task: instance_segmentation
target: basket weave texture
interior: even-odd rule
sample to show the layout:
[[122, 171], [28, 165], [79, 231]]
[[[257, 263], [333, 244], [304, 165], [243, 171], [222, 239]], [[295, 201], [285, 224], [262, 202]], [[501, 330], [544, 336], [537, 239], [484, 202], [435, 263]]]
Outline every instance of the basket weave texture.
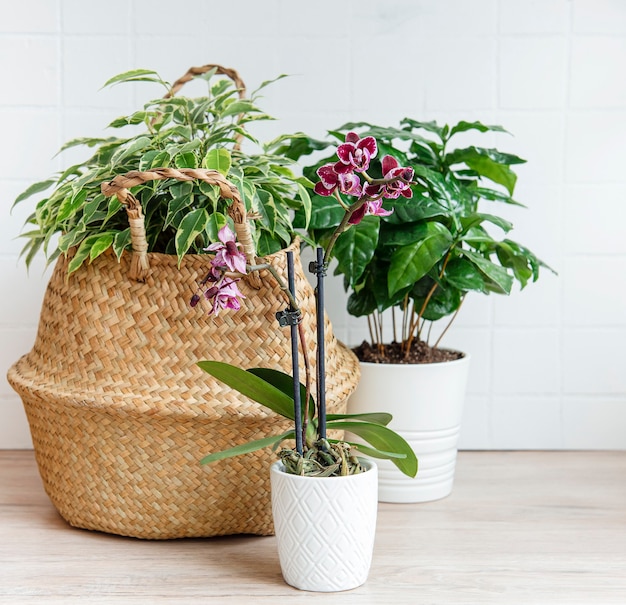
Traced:
[[[198, 461], [203, 455], [287, 430], [290, 424], [200, 370], [195, 363], [203, 358], [224, 361], [243, 367], [269, 367], [291, 372], [289, 332], [279, 328], [274, 314], [285, 307], [284, 297], [269, 273], [249, 275], [238, 284], [245, 297], [239, 312], [228, 311], [208, 318], [201, 304], [191, 309], [189, 299], [208, 270], [208, 256], [187, 254], [179, 265], [176, 256], [147, 252], [142, 208], [129, 188], [154, 179], [200, 180], [218, 186], [250, 264], [257, 262], [245, 206], [237, 189], [215, 170], [161, 168], [145, 172], [132, 171], [101, 185], [105, 196], [115, 195], [127, 210], [133, 250], [118, 259], [109, 251], [67, 277], [69, 257], [58, 260], [45, 295], [34, 349], [11, 366], [7, 378], [22, 398], [28, 418], [38, 466], [46, 492], [61, 515], [73, 526], [142, 538], [204, 537], [243, 533], [272, 535], [269, 468], [276, 456], [266, 450], [201, 467]], [[326, 318], [326, 385], [329, 412], [343, 412], [360, 375], [357, 358], [335, 338]], [[315, 371], [315, 295], [301, 267], [298, 243], [293, 244], [297, 289], [313, 376]], [[192, 68], [172, 86], [172, 95], [196, 75], [214, 70], [233, 79], [241, 97], [246, 90], [237, 72], [214, 64]], [[286, 280], [285, 254], [279, 253], [266, 258]]]
[[[208, 318], [199, 305], [193, 310], [187, 305], [195, 284], [207, 271], [207, 256], [186, 255], [178, 269], [176, 256], [148, 254], [150, 269], [144, 283], [129, 280], [130, 255], [125, 253], [119, 263], [113, 254], [105, 254], [67, 278], [67, 259], [59, 258], [45, 295], [35, 347], [10, 368], [8, 379], [24, 401], [43, 485], [58, 511], [72, 526], [143, 538], [204, 537], [240, 533], [273, 534], [268, 470], [276, 455], [267, 450], [201, 467], [198, 462], [201, 455], [288, 429], [289, 424], [201, 371], [194, 363], [201, 359], [223, 360], [245, 368], [260, 366], [290, 370], [290, 347], [287, 329], [279, 329], [274, 314], [285, 306], [278, 286], [265, 274], [258, 291], [242, 280], [241, 289], [246, 297], [240, 310]], [[352, 353], [336, 340], [326, 319], [327, 389], [330, 412], [343, 411], [358, 378], [358, 362]], [[302, 308], [311, 364], [315, 367], [314, 293], [302, 270], [296, 243], [296, 286]], [[268, 258], [281, 274], [286, 274], [284, 253]]]

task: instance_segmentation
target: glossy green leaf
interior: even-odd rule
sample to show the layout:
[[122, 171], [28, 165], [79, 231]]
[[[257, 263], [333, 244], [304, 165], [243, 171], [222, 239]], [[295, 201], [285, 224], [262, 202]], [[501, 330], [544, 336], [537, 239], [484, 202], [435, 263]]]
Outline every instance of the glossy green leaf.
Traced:
[[482, 133], [485, 133], [490, 131], [497, 132], [507, 133], [507, 131], [502, 127], [498, 125], [485, 125], [478, 121], [470, 122], [464, 121], [460, 121], [450, 129], [450, 138], [455, 134], [472, 130], [476, 130]]
[[[261, 378], [274, 386], [293, 399], [293, 377], [281, 371], [268, 368], [253, 368], [245, 370]], [[309, 395], [308, 419], [313, 418], [315, 411], [315, 403], [311, 392]], [[300, 383], [300, 396], [304, 409], [304, 402], [306, 398], [306, 386]]]
[[384, 205], [385, 209], [393, 210], [392, 214], [382, 219], [385, 224], [405, 225], [430, 218], [449, 215], [450, 211], [439, 201], [427, 196], [422, 192], [417, 192], [411, 200], [401, 197], [395, 200], [386, 201]]
[[[315, 195], [310, 198], [312, 203], [311, 214], [309, 224], [309, 231], [332, 228], [339, 225], [345, 213], [344, 209], [342, 208], [334, 197], [324, 197]], [[298, 213], [301, 215], [294, 220], [294, 225], [299, 228], [304, 228], [305, 218], [303, 213]]]
[[252, 373], [227, 363], [216, 361], [201, 361], [196, 364], [204, 371], [226, 384], [243, 395], [263, 405], [283, 417], [294, 420], [293, 398], [288, 395], [272, 384]]
[[476, 225], [479, 225], [484, 222], [488, 222], [499, 227], [501, 229], [506, 233], [512, 229], [513, 227], [512, 223], [500, 217], [491, 214], [481, 213], [474, 213], [461, 219], [461, 223], [464, 229], [468, 229]]
[[478, 270], [492, 282], [501, 293], [510, 294], [513, 279], [506, 270], [500, 266], [493, 263], [479, 254], [470, 250], [462, 249], [462, 254], [474, 264]]
[[274, 435], [245, 443], [231, 448], [210, 454], [201, 459], [200, 464], [208, 464], [225, 459], [254, 452], [267, 447], [275, 447], [281, 442], [285, 440], [294, 438], [294, 431], [289, 431], [279, 435]]
[[370, 413], [344, 414], [327, 414], [327, 421], [343, 420], [350, 421], [364, 421], [385, 426], [389, 424], [393, 418], [391, 414], [384, 412], [374, 412]]
[[406, 456], [403, 458], [395, 458], [391, 460], [403, 473], [410, 477], [415, 477], [418, 469], [418, 462], [413, 450], [407, 442], [397, 433], [385, 426], [368, 422], [350, 421], [332, 421], [327, 423], [327, 428], [347, 431], [356, 435], [362, 439], [368, 444], [380, 451], [394, 452]]
[[349, 314], [355, 317], [362, 317], [372, 314], [377, 308], [377, 303], [376, 299], [371, 291], [367, 289], [363, 289], [358, 291], [352, 291], [348, 297], [347, 310]]
[[337, 271], [346, 276], [352, 286], [358, 282], [366, 267], [374, 255], [378, 240], [380, 221], [377, 217], [365, 216], [359, 224], [352, 227], [342, 233], [337, 240], [332, 254], [338, 261]]
[[[422, 318], [431, 321], [436, 321], [453, 313], [459, 308], [462, 300], [462, 295], [461, 291], [448, 285], [444, 287], [438, 287], [429, 300], [422, 314]], [[417, 309], [421, 310], [427, 299], [420, 297], [415, 297], [414, 300]]]
[[477, 269], [475, 265], [465, 258], [456, 258], [449, 262], [445, 274], [445, 281], [460, 290], [467, 291], [473, 290], [474, 291], [485, 292], [485, 286], [484, 279], [481, 272]]
[[411, 244], [398, 248], [394, 253], [391, 259], [391, 264], [388, 277], [388, 291], [390, 296], [412, 285], [428, 272], [434, 265], [444, 257], [452, 243], [452, 237], [449, 231], [441, 223], [428, 223], [428, 232], [424, 238]]

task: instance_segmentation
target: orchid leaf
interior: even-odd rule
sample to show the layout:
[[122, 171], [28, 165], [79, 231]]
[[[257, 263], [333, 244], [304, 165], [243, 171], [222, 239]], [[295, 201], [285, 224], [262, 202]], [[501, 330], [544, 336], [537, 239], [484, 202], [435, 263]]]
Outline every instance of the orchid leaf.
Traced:
[[391, 414], [383, 412], [373, 412], [369, 413], [349, 414], [327, 414], [327, 421], [342, 420], [353, 420], [364, 421], [386, 426], [390, 423], [393, 418]]
[[[371, 457], [379, 459], [385, 459], [389, 460], [394, 459], [404, 459], [406, 456], [403, 454], [399, 454], [395, 452], [385, 452], [358, 442], [344, 441], [354, 447], [359, 452]], [[328, 440], [332, 442], [335, 440]]]
[[293, 396], [290, 396], [266, 380], [250, 372], [227, 363], [216, 361], [201, 361], [197, 364], [201, 369], [247, 397], [263, 405], [283, 417], [294, 420]]
[[[247, 371], [261, 378], [274, 386], [290, 397], [293, 405], [293, 377], [281, 371], [268, 368], [252, 368]], [[315, 411], [315, 402], [311, 393], [309, 396], [309, 410], [308, 419], [312, 418]], [[301, 401], [304, 402], [306, 397], [306, 386], [300, 383], [300, 391]]]
[[267, 447], [274, 447], [285, 440], [294, 438], [294, 431], [289, 431], [279, 435], [275, 435], [248, 442], [231, 448], [210, 454], [201, 459], [200, 464], [208, 464], [225, 459], [254, 452]]
[[414, 452], [410, 445], [397, 433], [385, 426], [369, 422], [349, 421], [329, 421], [327, 424], [328, 429], [335, 429], [348, 431], [356, 435], [365, 441], [369, 445], [382, 452], [395, 452], [405, 457], [401, 458], [395, 458], [391, 460], [403, 473], [410, 477], [415, 477], [418, 469], [418, 463]]

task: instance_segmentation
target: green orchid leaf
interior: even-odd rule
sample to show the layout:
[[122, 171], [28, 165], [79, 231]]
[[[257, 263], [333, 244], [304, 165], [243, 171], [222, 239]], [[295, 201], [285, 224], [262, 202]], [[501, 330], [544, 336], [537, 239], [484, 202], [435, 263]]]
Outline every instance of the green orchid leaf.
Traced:
[[393, 452], [404, 456], [404, 458], [394, 458], [392, 461], [404, 474], [410, 477], [415, 477], [418, 469], [418, 462], [413, 450], [406, 440], [399, 435], [394, 431], [385, 426], [368, 422], [350, 421], [333, 421], [327, 423], [327, 429], [333, 429], [344, 430], [354, 434], [362, 439], [372, 447], [382, 452]]
[[285, 440], [294, 438], [294, 431], [289, 431], [279, 435], [275, 435], [248, 442], [231, 448], [210, 454], [201, 459], [200, 464], [204, 465], [229, 458], [251, 453], [269, 447], [275, 447]]
[[216, 361], [201, 361], [197, 364], [201, 369], [247, 397], [263, 405], [274, 412], [286, 418], [294, 420], [293, 398], [272, 384], [250, 372], [227, 363]]
[[348, 414], [327, 414], [327, 421], [346, 420], [353, 420], [364, 421], [385, 426], [389, 424], [393, 418], [391, 414], [383, 412], [374, 412], [370, 413]]
[[[252, 368], [247, 371], [259, 377], [280, 390], [293, 400], [293, 379], [290, 375], [278, 370], [267, 368]], [[315, 402], [311, 393], [309, 396], [308, 419], [310, 419], [314, 416], [315, 410]], [[300, 383], [300, 392], [301, 402], [304, 402], [306, 398], [306, 386]]]
[[[406, 457], [404, 454], [400, 454], [392, 452], [388, 452], [382, 451], [372, 447], [366, 445], [362, 443], [353, 442], [349, 441], [343, 441], [356, 449], [357, 451], [373, 458], [390, 460], [395, 459], [403, 459]], [[328, 440], [331, 442], [339, 442], [336, 440]]]

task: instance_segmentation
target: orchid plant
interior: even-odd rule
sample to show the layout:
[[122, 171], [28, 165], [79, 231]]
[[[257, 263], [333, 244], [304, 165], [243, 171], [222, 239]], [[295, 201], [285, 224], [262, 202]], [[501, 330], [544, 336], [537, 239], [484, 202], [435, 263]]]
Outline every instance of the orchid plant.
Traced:
[[[345, 414], [326, 414], [324, 383], [323, 329], [324, 319], [323, 282], [332, 248], [341, 234], [357, 226], [368, 216], [389, 216], [390, 212], [382, 207], [382, 199], [412, 196], [410, 184], [414, 175], [412, 168], [402, 167], [391, 155], [383, 159], [386, 171], [382, 178], [375, 179], [366, 174], [370, 161], [376, 154], [376, 140], [372, 137], [360, 138], [351, 132], [338, 152], [339, 162], [322, 166], [318, 171], [319, 180], [315, 185], [315, 192], [322, 196], [332, 196], [338, 191], [355, 199], [347, 205], [337, 196], [343, 215], [328, 241], [325, 250], [318, 248], [317, 261], [311, 264], [317, 278], [316, 297], [318, 354], [316, 367], [317, 403], [310, 392], [311, 380], [303, 332], [300, 328], [301, 314], [293, 284], [293, 261], [288, 252], [288, 285], [270, 264], [248, 265], [234, 233], [226, 226], [218, 232], [219, 243], [212, 244], [205, 249], [211, 256], [209, 271], [190, 301], [194, 307], [204, 298], [210, 303], [209, 315], [218, 315], [221, 310], [239, 310], [242, 295], [237, 286], [238, 280], [251, 271], [269, 270], [287, 297], [288, 308], [276, 315], [280, 325], [290, 326], [292, 343], [292, 376], [276, 370], [261, 368], [245, 370], [219, 361], [199, 361], [199, 367], [232, 388], [294, 422], [294, 427], [281, 434], [269, 436], [222, 451], [212, 453], [201, 460], [204, 464], [270, 447], [277, 449], [284, 440], [295, 439], [296, 449], [284, 448], [278, 453], [288, 473], [321, 477], [348, 475], [364, 471], [355, 452], [390, 460], [409, 477], [416, 476], [418, 463], [414, 452], [406, 441], [387, 426], [392, 419], [389, 413]], [[329, 438], [327, 430], [345, 431], [358, 437], [359, 443]], [[298, 344], [304, 357], [305, 384], [299, 382]]]
[[[522, 289], [531, 281], [537, 281], [541, 267], [552, 270], [524, 246], [507, 237], [499, 239], [493, 231], [507, 233], [514, 227], [509, 221], [478, 206], [484, 204], [521, 205], [513, 197], [517, 177], [512, 167], [526, 161], [516, 155], [481, 146], [453, 147], [457, 137], [466, 132], [498, 134], [507, 132], [501, 127], [462, 121], [452, 126], [406, 119], [396, 128], [351, 122], [330, 133], [335, 140], [321, 141], [306, 137], [284, 137], [283, 147], [277, 150], [294, 160], [330, 147], [332, 154], [304, 168], [305, 177], [321, 179], [315, 187], [310, 222], [299, 212], [293, 225], [308, 230], [309, 235], [317, 244], [328, 245], [337, 263], [335, 273], [344, 276], [344, 286], [349, 295], [347, 309], [352, 316], [367, 316], [371, 343], [378, 362], [405, 362], [422, 351], [432, 356], [469, 292], [509, 294], [516, 280]], [[451, 319], [432, 347], [427, 347], [432, 323], [447, 316]], [[392, 310], [393, 341], [385, 340], [383, 333], [383, 312]], [[340, 229], [346, 221], [355, 226], [350, 230]]]

